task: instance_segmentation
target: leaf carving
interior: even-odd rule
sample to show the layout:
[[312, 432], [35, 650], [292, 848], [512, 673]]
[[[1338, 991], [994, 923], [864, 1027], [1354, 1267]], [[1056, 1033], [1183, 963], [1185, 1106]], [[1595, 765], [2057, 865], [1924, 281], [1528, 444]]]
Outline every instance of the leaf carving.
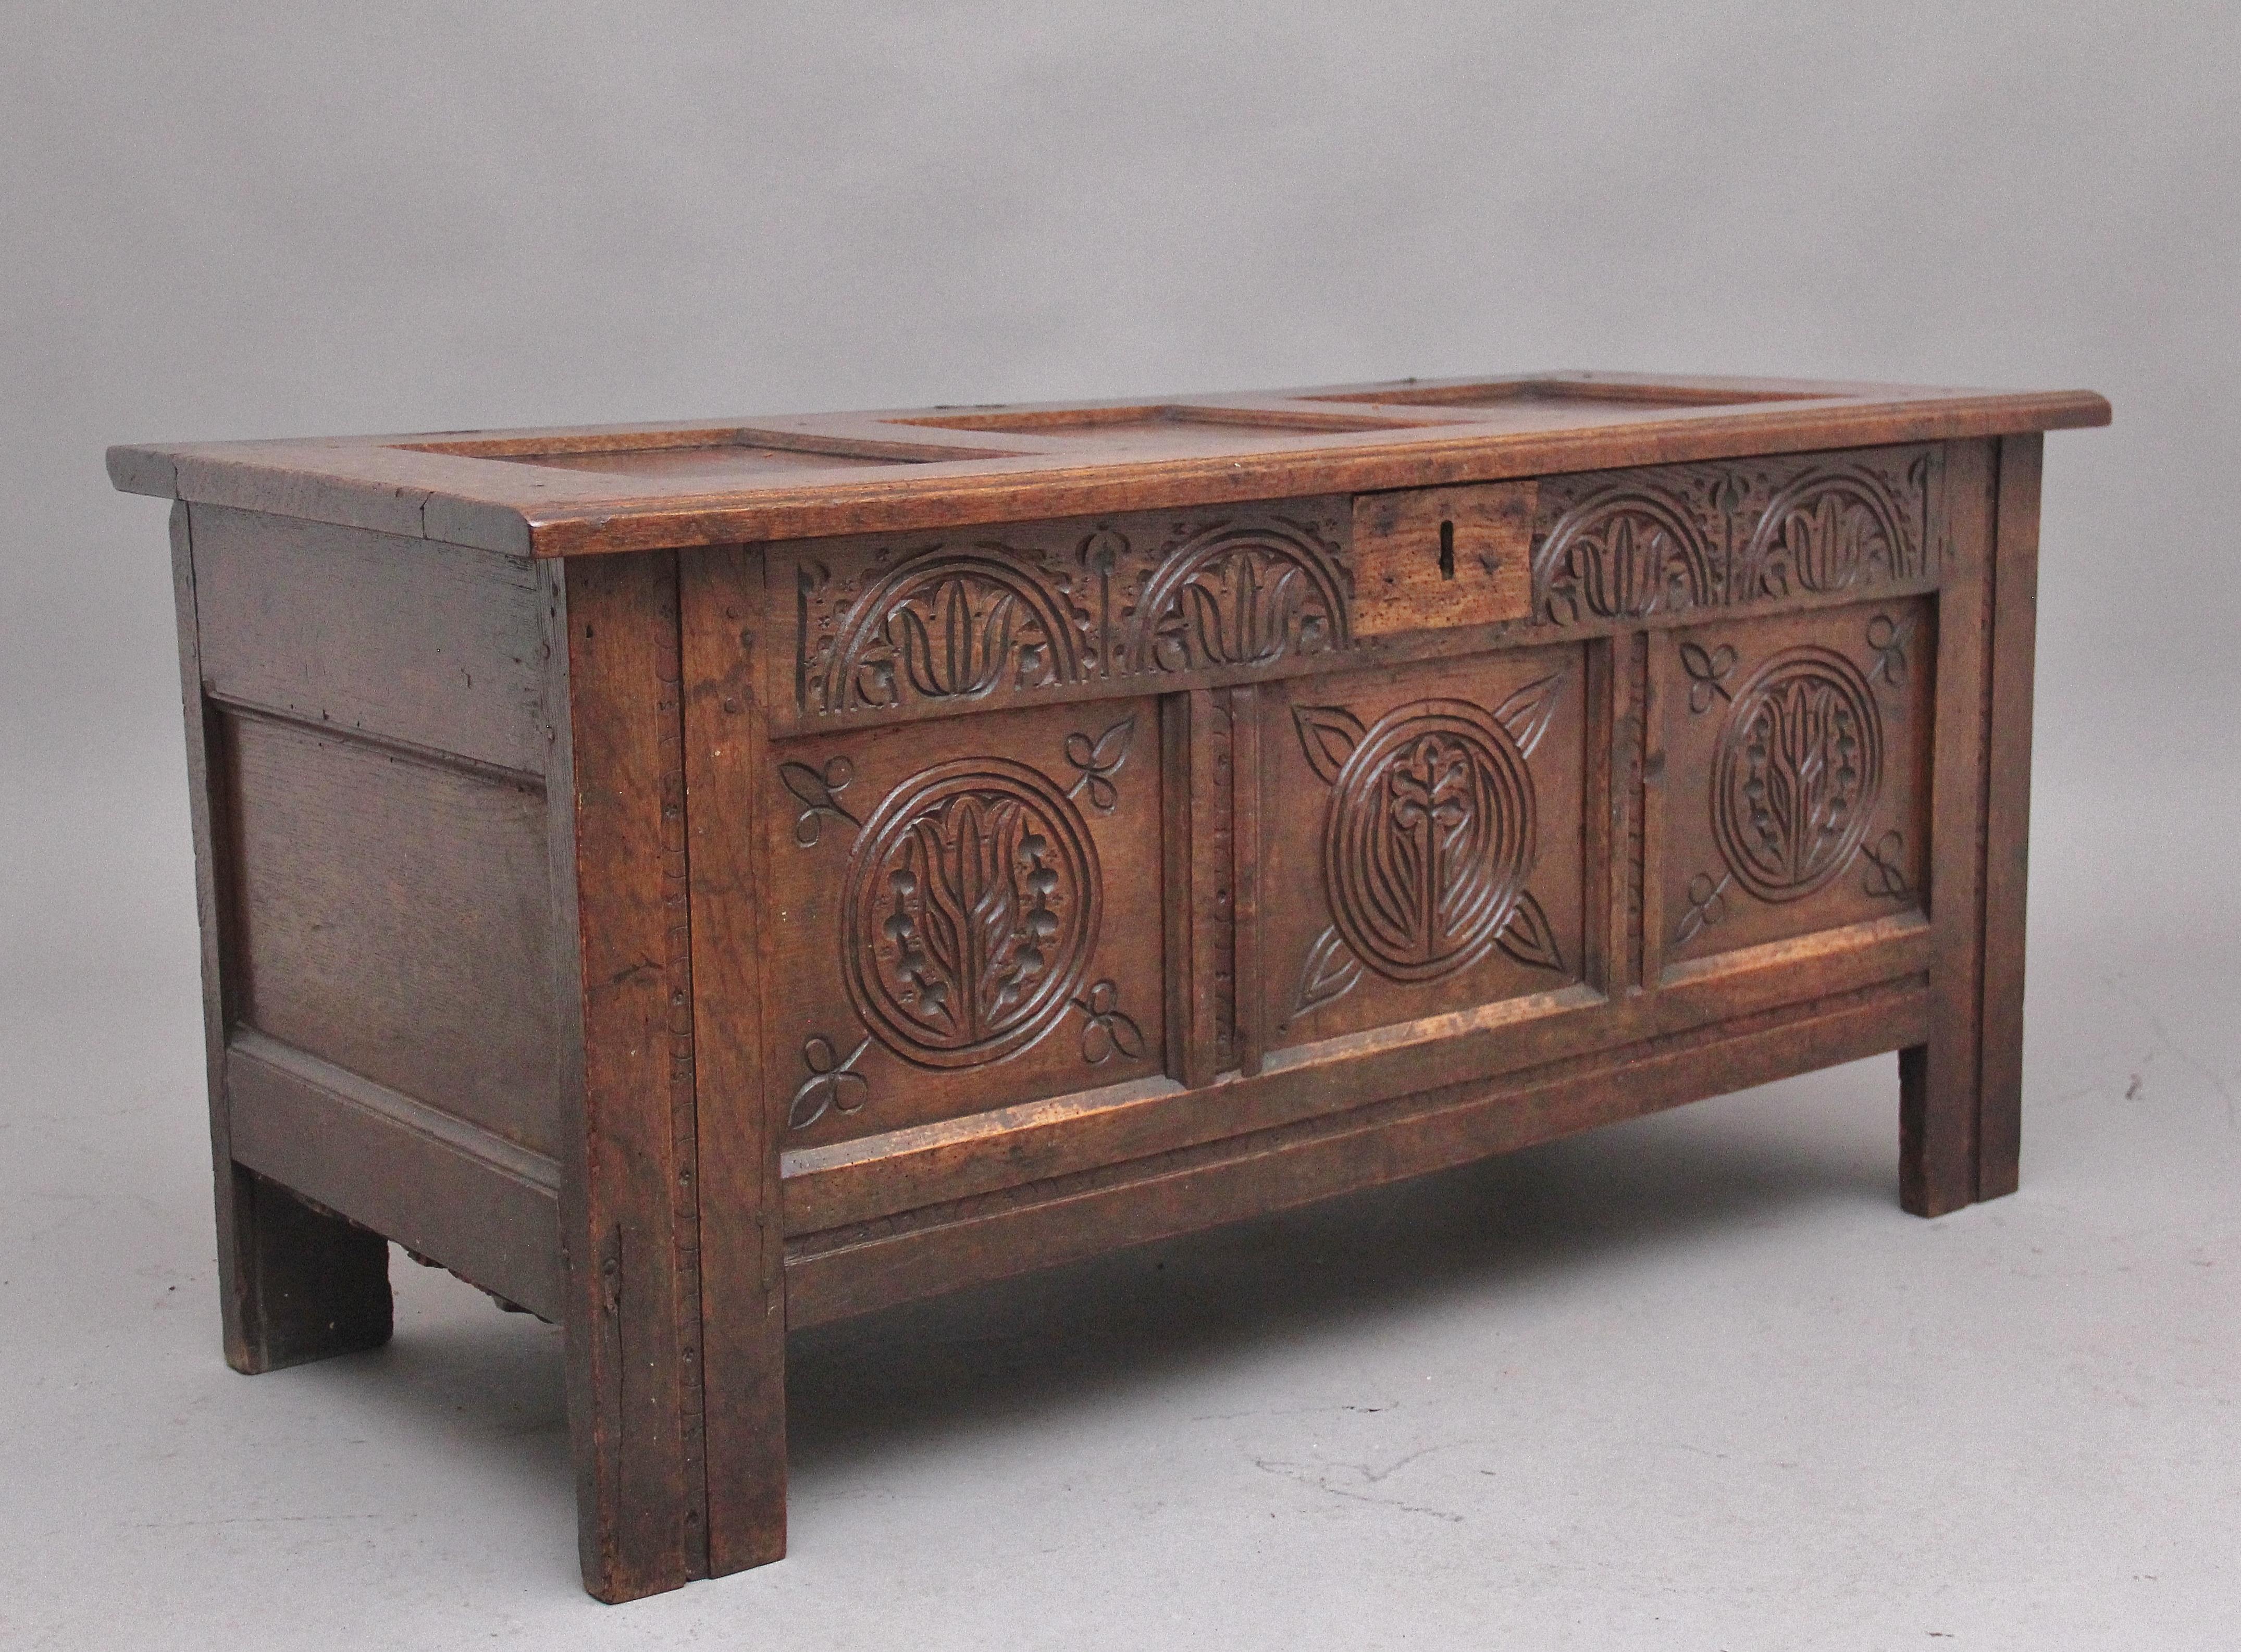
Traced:
[[1117, 806], [1118, 791], [1111, 778], [1120, 770], [1130, 751], [1137, 717], [1133, 713], [1108, 728], [1093, 743], [1086, 734], [1078, 731], [1067, 735], [1063, 748], [1067, 762], [1081, 772], [1067, 796], [1080, 796], [1086, 789], [1093, 806], [1108, 814]]
[[1562, 973], [1566, 967], [1549, 920], [1535, 898], [1529, 892], [1521, 894], [1513, 913], [1497, 939], [1497, 943], [1507, 954], [1527, 965]]
[[1296, 1019], [1346, 994], [1361, 980], [1362, 966], [1335, 927], [1327, 928], [1310, 947], [1302, 971], [1299, 998], [1292, 1020]]
[[1565, 673], [1561, 671], [1535, 681], [1516, 692], [1495, 710], [1494, 718], [1509, 732], [1522, 756], [1529, 757], [1554, 716]]
[[795, 826], [795, 839], [805, 847], [815, 846], [820, 836], [819, 815], [829, 814], [860, 828], [861, 822], [840, 801], [839, 793], [846, 789], [853, 777], [853, 764], [846, 756], [836, 756], [828, 761], [821, 772], [799, 762], [782, 762], [778, 768], [781, 780], [790, 793], [806, 806]]
[[1351, 712], [1341, 707], [1295, 706], [1293, 713], [1306, 759], [1317, 775], [1328, 784], [1335, 784], [1345, 763], [1364, 734], [1364, 725]]

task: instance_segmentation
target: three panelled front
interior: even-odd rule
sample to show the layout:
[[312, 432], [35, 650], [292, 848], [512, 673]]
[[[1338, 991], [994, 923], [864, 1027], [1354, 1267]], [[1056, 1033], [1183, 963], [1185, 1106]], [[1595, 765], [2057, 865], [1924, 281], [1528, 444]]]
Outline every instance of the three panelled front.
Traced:
[[1943, 451], [1919, 448], [1756, 458], [1381, 495], [768, 546], [760, 686], [772, 727], [762, 835], [776, 925], [764, 1067], [796, 1164], [829, 1163], [1010, 1110], [1094, 1106], [1197, 1087], [1221, 1110], [1223, 1075], [1301, 1065], [1373, 1041], [1439, 1037], [1482, 1008], [1564, 993], [1606, 1003], [1690, 977], [1772, 944], [1926, 910], [1936, 589], [1953, 554], [1943, 534]]

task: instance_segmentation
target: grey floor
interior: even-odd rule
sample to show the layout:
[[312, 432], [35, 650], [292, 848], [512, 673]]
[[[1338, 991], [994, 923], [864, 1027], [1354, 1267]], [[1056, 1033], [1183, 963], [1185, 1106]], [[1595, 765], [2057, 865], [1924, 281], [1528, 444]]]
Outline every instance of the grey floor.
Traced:
[[[2233, 1022], [2241, 902], [2231, 885], [2200, 886], [2189, 846], [2230, 832], [2233, 797], [2041, 797], [2024, 1192], [1930, 1224], [1896, 1207], [1896, 1067], [1888, 1059], [1835, 1070], [1388, 1191], [796, 1338], [793, 1354], [793, 1554], [783, 1564], [619, 1609], [592, 1604], [576, 1581], [557, 1334], [397, 1257], [399, 1333], [385, 1351], [251, 1380], [228, 1372], [217, 1351], [191, 969], [175, 819], [141, 806], [113, 844], [58, 848], [55, 899], [95, 864], [133, 867], [88, 899], [83, 958], [11, 969], [4, 1034], [21, 1105], [0, 1137], [0, 1644], [42, 1647], [959, 1647], [2209, 1648], [2240, 1645], [2241, 1152]], [[70, 844], [61, 799], [27, 802], [34, 833]]]

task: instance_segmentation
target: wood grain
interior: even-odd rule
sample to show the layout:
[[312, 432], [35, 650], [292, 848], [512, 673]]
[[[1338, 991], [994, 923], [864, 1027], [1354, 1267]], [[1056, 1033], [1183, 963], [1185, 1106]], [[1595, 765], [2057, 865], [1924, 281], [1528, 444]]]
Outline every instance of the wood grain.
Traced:
[[1077, 1180], [921, 1212], [914, 1221], [826, 1248], [804, 1247], [788, 1254], [789, 1320], [799, 1326], [826, 1322], [961, 1287], [1387, 1182], [1792, 1073], [1857, 1059], [1927, 1029], [1928, 995], [1920, 987], [1866, 991], [1801, 1015], [1771, 1015], [1760, 1024], [1727, 1027], [1715, 1040], [1590, 1059], [1522, 1089], [1470, 1080], [1398, 1103], [1259, 1137], [1226, 1138], [1198, 1151], [1087, 1173]]
[[221, 713], [241, 1020], [293, 1045], [550, 1156], [559, 1154], [565, 1127], [555, 1101], [552, 1010], [546, 991], [551, 942], [544, 790], [534, 782], [462, 771], [303, 726], [232, 710]]
[[215, 698], [530, 775], [541, 774], [547, 744], [538, 585], [532, 565], [473, 550], [291, 518], [199, 505], [194, 511], [204, 686]]
[[1355, 501], [1352, 548], [1355, 564], [1355, 630], [1364, 636], [1491, 624], [1524, 618], [1531, 607], [1531, 552], [1536, 483], [1529, 481], [1461, 487], [1426, 488], [1358, 495]]
[[558, 1209], [559, 1166], [554, 1160], [252, 1031], [238, 1033], [228, 1053], [225, 1089], [235, 1155], [244, 1167], [353, 1219], [480, 1287], [557, 1323], [564, 1312]]
[[2043, 439], [2032, 435], [2007, 438], [1999, 442], [1992, 579], [1993, 608], [1986, 791], [1982, 1067], [1976, 1197], [1983, 1201], [2012, 1193], [2018, 1187], [2023, 1081], [2024, 1004], [2037, 586]]
[[1901, 1195], [1905, 1209], [1924, 1217], [1946, 1214], [1974, 1201], [1977, 1186], [1977, 1120], [1981, 1080], [1983, 951], [1983, 844], [1986, 772], [1994, 458], [1989, 444], [1969, 443], [1953, 450], [1945, 477], [1950, 556], [1937, 610], [1937, 637], [1929, 903], [1937, 948], [1930, 1038], [1902, 1055]]
[[760, 560], [743, 548], [718, 547], [682, 558], [680, 585], [686, 801], [689, 819], [694, 1043], [707, 1468], [708, 1568], [716, 1575], [779, 1559], [786, 1551], [785, 1297], [779, 1142], [785, 1120], [764, 1068], [767, 1035], [764, 971], [784, 966], [786, 953], [766, 892], [767, 736], [756, 695], [755, 624], [763, 596]]
[[[134, 445], [110, 449], [110, 478], [121, 488], [467, 544], [507, 554], [571, 555], [1034, 520], [1124, 510], [1198, 507], [1312, 495], [1460, 485], [1720, 457], [1969, 438], [2108, 423], [2108, 403], [2088, 391], [2002, 392], [1873, 385], [1565, 373], [1443, 381], [1470, 400], [1401, 403], [1408, 416], [1354, 420], [1382, 428], [1328, 429], [1332, 401], [1441, 395], [1442, 381], [1390, 386], [1326, 386], [1246, 397], [1187, 397], [987, 411], [1012, 427], [999, 438], [959, 432], [960, 458], [804, 475], [760, 486], [708, 489], [687, 474], [604, 475], [508, 462], [522, 447], [634, 433], [644, 447], [663, 447], [706, 425], [482, 433], [491, 447], [472, 454], [458, 434], [198, 445]], [[939, 441], [941, 409], [732, 421], [752, 441], [808, 438], [842, 442]], [[1149, 405], [1206, 415], [1159, 420], [1174, 442], [1100, 440], [1100, 411]], [[961, 457], [973, 445], [998, 457]]]
[[575, 947], [582, 1049], [582, 1124], [571, 1134], [562, 1185], [571, 1435], [579, 1477], [579, 1545], [586, 1589], [616, 1602], [675, 1587], [706, 1571], [706, 1490], [701, 1462], [701, 1392], [690, 1005], [675, 557], [657, 552], [572, 566], [565, 588]]
[[1580, 985], [1336, 1039], [1203, 1092], [1152, 1083], [1013, 1108], [785, 1155], [786, 1227], [792, 1236], [839, 1229], [958, 1197], [1078, 1174], [1104, 1163], [1126, 1161], [1354, 1110], [1470, 1079], [1508, 1080], [1534, 1066], [1578, 1058], [1601, 1049], [1647, 1050], [1772, 1012], [1804, 1013], [1815, 1000], [1922, 977], [1930, 966], [1929, 927], [1918, 915], [1897, 915], [1860, 926], [1751, 947], [1705, 960], [1656, 993], [1609, 1000]]
[[282, 1185], [254, 1174], [234, 1159], [225, 1073], [226, 1049], [240, 999], [239, 926], [233, 915], [234, 857], [229, 853], [231, 818], [213, 744], [217, 730], [201, 689], [197, 589], [190, 508], [181, 502], [171, 512], [171, 553], [199, 928], [207, 1090], [213, 1159], [218, 1286], [224, 1354], [232, 1368], [251, 1374], [382, 1345], [392, 1333], [387, 1243], [380, 1235], [329, 1210], [314, 1209]]
[[1932, 1215], [2016, 1186], [2040, 431], [2106, 419], [2100, 398], [1701, 378], [1550, 374], [1147, 400], [112, 451], [118, 485], [177, 495], [175, 543], [228, 1357], [245, 1371], [371, 1345], [390, 1333], [385, 1234], [562, 1323], [585, 1585], [621, 1601], [786, 1552], [786, 1330], [1325, 1197], [1877, 1051], [1900, 1051], [1902, 1202]]

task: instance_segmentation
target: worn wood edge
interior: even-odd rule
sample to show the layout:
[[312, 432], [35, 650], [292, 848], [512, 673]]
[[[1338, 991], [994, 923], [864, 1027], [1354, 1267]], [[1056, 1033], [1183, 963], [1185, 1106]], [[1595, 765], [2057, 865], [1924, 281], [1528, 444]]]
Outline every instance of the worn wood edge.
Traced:
[[1992, 556], [1992, 618], [1985, 851], [1984, 942], [1976, 1198], [1981, 1201], [2011, 1194], [2018, 1187], [2022, 1102], [2033, 685], [2044, 438], [2025, 434], [2003, 439], [1998, 454]]
[[557, 1322], [563, 1309], [558, 1241], [559, 1166], [556, 1161], [261, 1033], [244, 1028], [235, 1034], [226, 1057], [224, 1082], [235, 1158], [244, 1166], [439, 1262], [472, 1282]]
[[[781, 488], [672, 494], [649, 503], [641, 491], [573, 503], [535, 504], [512, 485], [505, 499], [478, 496], [523, 478], [493, 477], [485, 461], [408, 450], [409, 437], [208, 445], [129, 445], [110, 450], [110, 474], [118, 487], [438, 538], [511, 555], [562, 556], [995, 523], [1120, 509], [1154, 509], [1277, 498], [1308, 492], [1357, 492], [1500, 480], [1577, 471], [2106, 425], [2111, 416], [2106, 398], [2088, 391], [1924, 395], [1912, 399], [1768, 403], [1746, 414], [1682, 416], [1561, 432], [1492, 432], [1443, 420], [1422, 426], [1413, 440], [1395, 431], [1358, 432], [1355, 445], [1086, 465], [1069, 453], [1025, 454], [961, 474], [912, 474]], [[415, 464], [391, 475], [382, 454], [409, 454]]]
[[547, 778], [540, 772], [511, 766], [399, 738], [357, 725], [339, 723], [244, 693], [210, 692], [206, 696], [209, 703], [240, 718], [283, 726], [345, 746], [363, 747], [425, 767], [443, 770], [468, 778], [544, 793]]
[[1936, 946], [1931, 1029], [1923, 1053], [1903, 1060], [1901, 1068], [1901, 1202], [1910, 1214], [1934, 1217], [1963, 1207], [1975, 1200], [1980, 1088], [1988, 727], [1991, 707], [1991, 590], [1996, 476], [1993, 444], [1975, 442], [1957, 445], [1946, 466], [1946, 515], [1952, 558], [1934, 611], [1937, 632], [1930, 798], [1930, 918]]
[[237, 1192], [224, 1077], [226, 1036], [232, 1008], [225, 955], [224, 916], [228, 908], [217, 846], [224, 839], [223, 800], [211, 785], [211, 735], [202, 688], [190, 506], [180, 500], [171, 512], [170, 531], [194, 871], [205, 1053], [205, 1090], [211, 1144], [223, 1347], [231, 1368], [251, 1373], [264, 1368], [247, 1334], [251, 1266], [244, 1235], [236, 1231]]
[[785, 1301], [776, 1105], [766, 1084], [764, 975], [769, 916], [762, 813], [766, 736], [755, 691], [762, 594], [761, 560], [740, 547], [719, 547], [679, 559], [679, 599], [691, 913], [693, 1068], [696, 1102], [708, 1573], [719, 1575], [781, 1558], [786, 1551]]
[[1599, 431], [1457, 436], [1335, 450], [1328, 445], [1297, 454], [1191, 457], [1132, 465], [1068, 465], [1062, 458], [1020, 459], [940, 481], [908, 477], [773, 491], [747, 504], [733, 493], [667, 499], [658, 505], [584, 507], [526, 514], [533, 555], [582, 555], [668, 545], [816, 537], [1030, 519], [1120, 509], [1161, 509], [1274, 499], [1309, 492], [1358, 492], [1504, 480], [1584, 471], [1983, 437], [2108, 424], [2107, 402], [2084, 392], [1881, 408], [1844, 406], [1819, 412], [1809, 430], [1797, 429], [1795, 415], [1647, 422]]
[[[659, 557], [570, 569], [554, 582], [555, 686], [567, 709], [565, 753], [555, 752], [552, 841], [562, 936], [564, 1085], [578, 1114], [562, 1171], [562, 1234], [567, 1261], [565, 1329], [572, 1452], [577, 1469], [579, 1554], [586, 1591], [610, 1603], [676, 1588], [705, 1570], [705, 1481], [698, 1473], [699, 1384], [699, 1308], [696, 1277], [688, 1324], [679, 1321], [679, 1204], [690, 1199], [691, 1162], [678, 1163], [675, 1137], [681, 1076], [689, 1114], [690, 1052], [676, 1048], [675, 995], [690, 986], [671, 951], [672, 873], [681, 887], [681, 722], [676, 684], [675, 558]], [[672, 852], [664, 813], [671, 746], [677, 750], [679, 846]]]
[[1617, 1051], [1523, 1086], [1476, 1079], [1371, 1110], [1308, 1123], [1276, 1135], [1225, 1140], [1203, 1149], [1117, 1167], [1115, 1172], [967, 1204], [923, 1225], [868, 1235], [825, 1248], [793, 1247], [786, 1264], [790, 1323], [811, 1326], [1243, 1218], [1261, 1215], [1559, 1138], [1612, 1122], [1880, 1053], [1924, 1036], [1929, 995], [1918, 978], [1825, 1000], [1801, 1013], [1778, 1013], [1748, 1031], [1649, 1054]]
[[[1584, 984], [1273, 1053], [1258, 1075], [1231, 1074], [1199, 1091], [1159, 1079], [892, 1132], [785, 1155], [786, 1231], [796, 1239], [957, 1199], [1378, 1105], [1442, 1082], [1449, 1071], [1465, 1070], [1489, 1081], [1611, 1045], [1641, 1055], [1661, 1040], [1693, 1037], [1738, 1019], [1919, 974], [1930, 966], [1930, 928], [1917, 918], [1893, 916], [1792, 941], [1775, 941], [1709, 960], [1701, 973], [1660, 992], [1609, 1001]], [[1813, 968], [1813, 997], [1799, 993], [1799, 973]]]
[[115, 491], [168, 498], [177, 498], [177, 465], [170, 451], [161, 448], [121, 445], [108, 447], [104, 458], [106, 472]]

